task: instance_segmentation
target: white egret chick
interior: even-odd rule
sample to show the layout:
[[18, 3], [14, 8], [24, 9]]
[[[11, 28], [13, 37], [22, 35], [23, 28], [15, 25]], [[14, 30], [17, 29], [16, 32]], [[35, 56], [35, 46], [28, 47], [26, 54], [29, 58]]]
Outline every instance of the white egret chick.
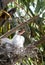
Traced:
[[12, 41], [12, 40], [8, 38], [2, 38], [1, 40], [1, 44], [10, 43], [11, 45]]
[[23, 48], [24, 46], [23, 47], [25, 40], [24, 36], [20, 35], [24, 33], [24, 29], [22, 32], [19, 32], [19, 30], [17, 30], [15, 35], [14, 36], [12, 40], [12, 43], [18, 48]]
[[6, 44], [6, 48], [10, 48], [11, 47], [10, 44], [18, 48], [23, 48], [24, 46], [23, 47], [25, 40], [24, 36], [20, 35], [23, 34], [25, 31], [24, 30], [20, 32], [19, 31], [18, 29], [16, 32], [16, 33], [12, 39], [6, 38], [2, 38], [1, 40], [1, 44]]

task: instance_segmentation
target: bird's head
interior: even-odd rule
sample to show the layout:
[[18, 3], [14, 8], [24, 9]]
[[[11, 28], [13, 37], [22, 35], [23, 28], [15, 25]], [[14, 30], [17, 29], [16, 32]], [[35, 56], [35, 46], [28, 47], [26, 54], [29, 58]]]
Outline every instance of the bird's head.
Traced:
[[23, 30], [16, 30], [16, 34], [21, 35], [25, 32], [24, 28]]

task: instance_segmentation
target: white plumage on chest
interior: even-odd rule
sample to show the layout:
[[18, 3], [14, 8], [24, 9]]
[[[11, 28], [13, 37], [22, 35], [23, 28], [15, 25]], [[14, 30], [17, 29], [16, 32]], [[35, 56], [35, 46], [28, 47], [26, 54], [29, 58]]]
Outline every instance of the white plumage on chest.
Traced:
[[[17, 33], [19, 33], [18, 30], [12, 39], [6, 38], [2, 38], [1, 41], [2, 44], [6, 44], [7, 43], [12, 45], [18, 48], [23, 48], [23, 43], [24, 45], [25, 40], [24, 36], [23, 36]], [[8, 48], [8, 44], [7, 47], [8, 49], [10, 46]]]
[[23, 36], [19, 35], [15, 35], [13, 38], [12, 43], [17, 47], [23, 47], [23, 46], [25, 39]]

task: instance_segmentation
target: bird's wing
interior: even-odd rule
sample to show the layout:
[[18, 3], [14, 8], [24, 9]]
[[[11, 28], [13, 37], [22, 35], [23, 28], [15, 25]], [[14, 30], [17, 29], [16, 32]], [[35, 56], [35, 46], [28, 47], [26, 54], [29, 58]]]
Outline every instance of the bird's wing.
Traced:
[[2, 45], [4, 43], [11, 43], [11, 40], [7, 38], [2, 38], [1, 41]]

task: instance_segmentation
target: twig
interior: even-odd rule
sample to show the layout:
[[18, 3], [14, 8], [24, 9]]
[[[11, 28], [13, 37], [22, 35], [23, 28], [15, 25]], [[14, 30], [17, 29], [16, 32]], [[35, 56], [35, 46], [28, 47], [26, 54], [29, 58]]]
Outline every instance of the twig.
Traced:
[[38, 19], [38, 16], [36, 16], [20, 24], [16, 27], [15, 27], [4, 34], [5, 35], [0, 36], [0, 39], [3, 38], [7, 37], [13, 33], [18, 29], [24, 26], [26, 25], [24, 24], [28, 24], [32, 22], [33, 21]]

